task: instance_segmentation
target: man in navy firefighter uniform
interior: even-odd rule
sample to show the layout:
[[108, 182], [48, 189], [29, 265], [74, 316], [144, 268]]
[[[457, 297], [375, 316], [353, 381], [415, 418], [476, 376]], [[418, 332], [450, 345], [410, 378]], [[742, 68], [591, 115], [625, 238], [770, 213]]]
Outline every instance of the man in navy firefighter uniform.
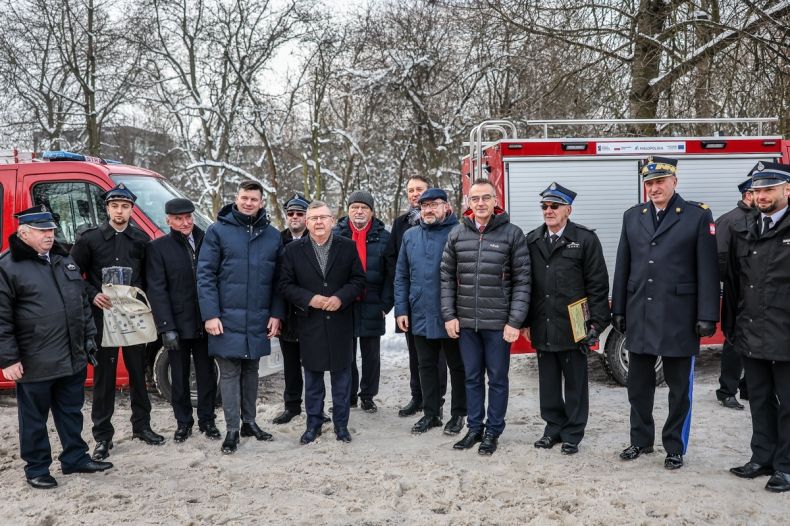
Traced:
[[765, 486], [767, 490], [775, 492], [790, 492], [790, 218], [788, 213], [788, 192], [790, 188], [790, 165], [759, 163], [753, 172], [752, 188], [759, 215], [752, 218], [747, 225], [735, 225], [730, 246], [727, 279], [731, 283], [737, 305], [734, 344], [736, 350], [742, 357], [748, 391], [753, 431], [751, 442], [752, 457], [746, 464], [729, 470], [735, 475], [744, 478], [772, 475]]
[[[589, 400], [587, 350], [597, 342], [598, 336], [609, 324], [610, 318], [608, 299], [609, 279], [601, 244], [593, 230], [569, 220], [576, 193], [556, 183], [552, 183], [540, 196], [544, 224], [526, 235], [532, 263], [531, 304], [524, 333], [538, 353], [540, 412], [546, 424], [542, 437], [535, 442], [534, 447], [548, 449], [562, 441], [562, 454], [576, 454], [586, 428], [589, 410]], [[590, 316], [582, 340], [575, 339], [567, 306], [586, 298]]]
[[669, 410], [662, 434], [662, 441], [667, 455], [664, 465], [668, 470], [681, 468], [688, 443], [690, 426], [694, 359], [699, 350], [699, 339], [713, 334], [719, 317], [720, 291], [715, 226], [711, 212], [706, 205], [685, 200], [675, 192], [677, 159], [649, 157], [638, 165], [649, 202], [639, 204], [625, 211], [617, 255], [612, 297], [613, 326], [627, 337], [626, 346], [629, 352], [628, 396], [631, 407], [630, 445], [619, 456], [624, 460], [634, 460], [643, 453], [652, 453], [655, 435], [653, 413], [657, 356], [662, 358], [665, 378], [669, 389]]

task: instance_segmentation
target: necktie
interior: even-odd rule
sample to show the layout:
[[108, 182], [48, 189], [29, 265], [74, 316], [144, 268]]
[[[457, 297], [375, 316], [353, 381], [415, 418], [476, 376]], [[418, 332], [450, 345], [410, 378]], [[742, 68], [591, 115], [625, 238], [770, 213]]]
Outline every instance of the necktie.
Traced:
[[764, 236], [769, 230], [771, 226], [772, 220], [771, 216], [767, 216], [763, 218], [763, 228], [760, 236]]
[[40, 258], [46, 262], [47, 264], [51, 264], [50, 258], [48, 254], [42, 254], [38, 256]]
[[483, 232], [485, 229], [486, 225], [480, 225], [478, 228], [480, 233], [484, 233]]
[[658, 210], [656, 216], [658, 224], [659, 223], [660, 223], [664, 215], [665, 210]]

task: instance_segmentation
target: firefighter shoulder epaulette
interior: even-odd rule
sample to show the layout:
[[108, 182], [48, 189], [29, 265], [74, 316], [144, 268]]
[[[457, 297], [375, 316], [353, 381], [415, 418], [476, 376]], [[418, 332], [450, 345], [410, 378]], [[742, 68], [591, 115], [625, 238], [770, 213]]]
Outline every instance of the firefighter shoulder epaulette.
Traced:
[[685, 201], [688, 203], [692, 205], [698, 206], [700, 208], [704, 210], [708, 210], [710, 208], [709, 205], [706, 204], [701, 202], [691, 201]]
[[649, 206], [649, 202], [645, 202], [641, 203], [638, 203], [634, 205], [627, 210], [637, 209], [641, 209], [641, 213], [646, 213]]
[[574, 224], [577, 228], [591, 232], [595, 232], [595, 229], [582, 225], [578, 223], [574, 223]]

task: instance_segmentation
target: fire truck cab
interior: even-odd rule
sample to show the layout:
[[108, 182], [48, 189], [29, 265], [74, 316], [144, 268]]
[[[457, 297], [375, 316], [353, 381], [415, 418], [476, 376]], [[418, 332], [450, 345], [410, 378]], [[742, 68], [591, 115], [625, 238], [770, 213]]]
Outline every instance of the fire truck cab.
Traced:
[[[132, 223], [144, 231], [153, 239], [161, 236], [169, 231], [165, 220], [164, 205], [167, 200], [184, 196], [159, 174], [145, 169], [68, 152], [45, 152], [39, 161], [32, 153], [13, 150], [0, 150], [0, 231], [2, 235], [2, 251], [8, 250], [8, 237], [17, 230], [17, 222], [14, 213], [42, 203], [51, 209], [58, 225], [55, 239], [70, 249], [78, 235], [85, 230], [107, 220], [106, 207], [100, 195], [120, 183], [124, 183], [138, 198], [132, 214]], [[169, 401], [171, 390], [168, 353], [158, 349], [154, 366], [154, 378], [161, 395]], [[261, 360], [260, 371], [261, 376], [279, 371], [283, 364], [278, 342], [274, 343], [271, 356]], [[117, 387], [126, 387], [129, 381], [121, 354], [118, 356]], [[194, 215], [195, 225], [204, 230], [212, 223], [205, 215], [196, 211]], [[15, 384], [5, 379], [0, 371], [0, 389], [12, 389]], [[93, 371], [89, 365], [87, 385], [92, 385]]]
[[[527, 233], [543, 223], [538, 194], [555, 181], [577, 192], [571, 219], [595, 230], [602, 244], [609, 275], [612, 280], [624, 210], [646, 200], [637, 167], [637, 162], [650, 154], [678, 158], [678, 193], [688, 200], [700, 201], [709, 205], [715, 218], [735, 207], [740, 197], [737, 187], [759, 160], [772, 161], [790, 156], [790, 141], [784, 141], [781, 136], [763, 134], [763, 127], [776, 124], [777, 118], [750, 119], [576, 120], [526, 121], [528, 130], [537, 131], [528, 138], [519, 138], [515, 124], [506, 120], [485, 121], [470, 131], [469, 152], [462, 160], [463, 209], [471, 180], [481, 177], [487, 178], [495, 185], [502, 206], [508, 211], [511, 221]], [[627, 339], [609, 326], [601, 337], [599, 350], [603, 364], [613, 379], [624, 385], [628, 369]], [[624, 126], [644, 126], [680, 128], [706, 126], [715, 131], [708, 136], [669, 136], [651, 137], [613, 136], [578, 137], [579, 130], [622, 130]], [[513, 345], [512, 353], [534, 352], [527, 341], [521, 339]], [[712, 337], [701, 340], [702, 347], [720, 345], [724, 337], [718, 332]], [[551, 133], [560, 128], [574, 137], [552, 137]], [[738, 129], [738, 134], [722, 135], [719, 129]], [[663, 381], [660, 362], [657, 382]], [[491, 141], [491, 134], [499, 137]]]

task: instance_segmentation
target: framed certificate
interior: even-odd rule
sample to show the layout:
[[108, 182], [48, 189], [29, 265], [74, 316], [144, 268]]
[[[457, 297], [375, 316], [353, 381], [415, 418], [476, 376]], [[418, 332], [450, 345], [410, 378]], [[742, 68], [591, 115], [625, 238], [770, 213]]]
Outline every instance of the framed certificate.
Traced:
[[587, 327], [586, 323], [590, 318], [589, 306], [587, 297], [585, 297], [573, 303], [568, 305], [569, 318], [574, 340], [576, 342], [582, 341], [587, 333]]

